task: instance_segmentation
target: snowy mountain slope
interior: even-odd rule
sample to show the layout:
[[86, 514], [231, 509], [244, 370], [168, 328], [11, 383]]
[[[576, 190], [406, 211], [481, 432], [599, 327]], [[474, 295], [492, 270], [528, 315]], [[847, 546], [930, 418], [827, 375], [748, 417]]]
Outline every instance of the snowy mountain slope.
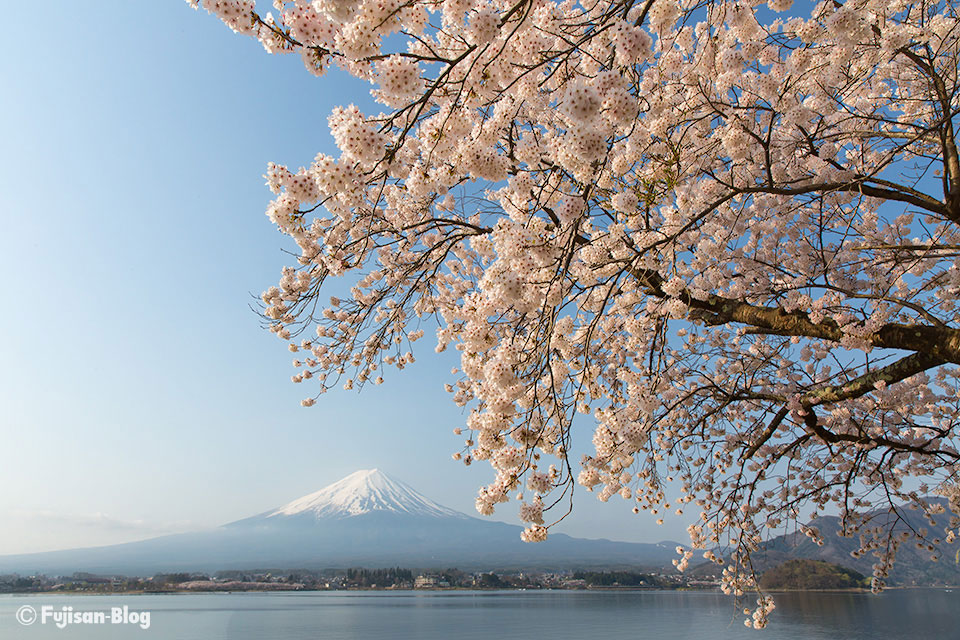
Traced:
[[297, 499], [267, 514], [267, 518], [298, 515], [308, 512], [318, 518], [332, 518], [349, 517], [381, 511], [428, 517], [467, 517], [458, 512], [438, 504], [420, 494], [406, 484], [388, 476], [377, 469], [358, 471], [316, 492]]

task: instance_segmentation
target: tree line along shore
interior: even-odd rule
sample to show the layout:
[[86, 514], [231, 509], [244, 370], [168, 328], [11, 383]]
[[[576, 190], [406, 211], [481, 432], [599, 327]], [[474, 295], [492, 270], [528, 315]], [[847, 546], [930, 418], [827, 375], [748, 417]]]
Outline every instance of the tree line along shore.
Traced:
[[[719, 586], [715, 576], [656, 573], [631, 570], [582, 570], [558, 573], [529, 571], [494, 571], [468, 572], [454, 568], [425, 570], [395, 567], [375, 569], [359, 568], [313, 570], [305, 569], [279, 570], [221, 571], [213, 573], [163, 573], [148, 577], [133, 577], [118, 575], [102, 575], [78, 572], [69, 576], [21, 575], [16, 574], [0, 575], [0, 593], [158, 593], [181, 592], [330, 590], [487, 589], [712, 589]], [[806, 559], [794, 559], [772, 568], [760, 576], [760, 587], [765, 590], [817, 590], [869, 588], [869, 579], [854, 570], [826, 562]]]

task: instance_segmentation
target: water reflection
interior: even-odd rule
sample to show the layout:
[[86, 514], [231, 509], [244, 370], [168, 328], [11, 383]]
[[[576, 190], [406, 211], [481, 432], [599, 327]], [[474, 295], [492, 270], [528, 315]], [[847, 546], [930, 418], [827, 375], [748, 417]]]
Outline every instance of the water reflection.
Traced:
[[[877, 597], [867, 593], [833, 592], [777, 593], [770, 629], [759, 632], [745, 628], [731, 598], [712, 592], [645, 591], [409, 592], [331, 592], [74, 596], [47, 594], [32, 596], [0, 596], [0, 637], [30, 640], [65, 638], [80, 640], [175, 638], [182, 640], [305, 640], [366, 640], [374, 637], [395, 640], [485, 640], [489, 638], [545, 637], [554, 640], [601, 638], [608, 640], [684, 640], [706, 638], [713, 640], [915, 640], [960, 638], [960, 592], [921, 590], [890, 590]], [[73, 606], [75, 610], [100, 610], [122, 605], [151, 612], [151, 629], [75, 625], [62, 630], [50, 625], [21, 626], [15, 619], [15, 611], [22, 605]]]

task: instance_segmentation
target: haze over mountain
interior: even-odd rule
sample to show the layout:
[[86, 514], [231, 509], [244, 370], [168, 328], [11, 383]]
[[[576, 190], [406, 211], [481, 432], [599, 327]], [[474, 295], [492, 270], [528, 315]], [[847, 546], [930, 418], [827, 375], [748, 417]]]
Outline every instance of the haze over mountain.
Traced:
[[[840, 517], [835, 516], [821, 516], [809, 523], [821, 532], [825, 543], [821, 547], [801, 532], [795, 532], [775, 538], [766, 544], [755, 557], [757, 566], [764, 570], [793, 558], [821, 560], [857, 570], [868, 577], [872, 575], [872, 568], [877, 559], [871, 552], [855, 558], [850, 553], [859, 548], [859, 537], [842, 537], [837, 534], [841, 529]], [[899, 546], [896, 562], [886, 582], [893, 586], [928, 585], [960, 585], [960, 540], [950, 544], [941, 541], [936, 554], [937, 560], [932, 560], [930, 550], [917, 548], [915, 541], [911, 540]], [[896, 515], [884, 510], [873, 512], [871, 524], [878, 527], [892, 524], [895, 533], [925, 530], [929, 531], [929, 538], [944, 538], [944, 530], [949, 526], [950, 510], [934, 515], [932, 524], [918, 511], [905, 504]], [[929, 497], [929, 502], [938, 502], [947, 507], [946, 499]]]
[[[896, 557], [896, 562], [885, 582], [891, 586], [935, 586], [960, 584], [960, 539], [950, 543], [943, 541], [944, 531], [949, 525], [951, 514], [948, 508], [944, 513], [933, 515], [933, 525], [919, 512], [906, 505], [900, 505], [896, 514], [884, 509], [870, 512], [870, 525], [884, 527], [892, 525], [895, 537], [902, 532], [927, 530], [930, 539], [941, 539], [935, 554], [925, 548], [918, 548], [912, 539], [900, 545]], [[877, 558], [871, 551], [854, 557], [852, 553], [860, 548], [860, 535], [848, 537], [840, 536], [841, 522], [839, 516], [825, 515], [810, 521], [807, 525], [819, 529], [824, 542], [820, 546], [799, 530], [766, 540], [751, 558], [754, 569], [760, 574], [794, 559], [817, 560], [852, 569], [870, 578]], [[721, 568], [710, 561], [689, 568], [687, 573], [696, 576], [718, 575]], [[926, 497], [929, 502], [948, 506], [946, 500], [936, 497]], [[724, 549], [716, 549], [717, 555], [726, 555]]]
[[208, 531], [170, 535], [137, 542], [100, 547], [17, 555], [0, 556], [0, 572], [67, 574], [79, 571], [144, 575], [163, 572], [266, 568], [403, 567], [453, 567], [488, 570], [516, 568], [544, 569], [619, 567], [667, 567], [676, 556], [674, 543], [645, 544], [581, 539], [554, 533], [546, 542], [533, 544], [520, 541], [521, 527], [472, 517], [438, 504], [401, 482], [375, 469], [358, 471], [329, 486], [276, 508]]

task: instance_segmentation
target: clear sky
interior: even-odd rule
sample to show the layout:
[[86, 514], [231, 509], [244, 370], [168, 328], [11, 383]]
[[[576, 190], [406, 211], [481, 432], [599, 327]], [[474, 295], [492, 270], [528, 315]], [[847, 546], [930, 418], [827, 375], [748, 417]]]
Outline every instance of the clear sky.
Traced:
[[[263, 511], [325, 486], [358, 469], [378, 467], [445, 505], [472, 514], [475, 490], [494, 476], [486, 462], [467, 469], [449, 457], [463, 442], [451, 432], [464, 419], [442, 388], [455, 361], [435, 355], [425, 338], [417, 363], [379, 387], [329, 393], [310, 410], [298, 406], [307, 389], [290, 383], [292, 356], [274, 336], [261, 329], [251, 298], [276, 282], [289, 245], [262, 213], [271, 196], [262, 177], [269, 160], [300, 167], [320, 152], [335, 153], [325, 120], [334, 104], [369, 101], [368, 87], [341, 77], [312, 78], [296, 56], [268, 56], [254, 40], [234, 34], [213, 17], [177, 1], [155, 2], [58, 0], [41, 11], [28, 2], [5, 4], [6, 31], [0, 43], [0, 128], [0, 288], [4, 301], [0, 332], [0, 554], [110, 543], [214, 526]], [[685, 540], [683, 521], [656, 527], [653, 516], [634, 516], [618, 497], [605, 504], [579, 489], [574, 514], [558, 530], [574, 535], [638, 541]], [[592, 427], [582, 424], [576, 441], [589, 446]], [[495, 517], [513, 522], [509, 509]]]

